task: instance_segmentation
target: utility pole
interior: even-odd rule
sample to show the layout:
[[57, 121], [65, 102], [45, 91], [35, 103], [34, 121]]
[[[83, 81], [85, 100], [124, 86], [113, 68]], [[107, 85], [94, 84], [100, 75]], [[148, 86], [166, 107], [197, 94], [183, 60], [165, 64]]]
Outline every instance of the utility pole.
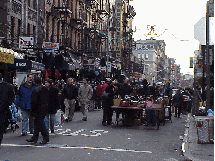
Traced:
[[206, 67], [207, 65], [206, 72], [206, 109], [209, 109], [210, 107], [210, 98], [211, 100], [210, 95], [210, 59], [209, 61], [210, 57], [209, 51], [210, 31], [210, 24], [209, 11], [210, 13], [209, 8], [209, 2], [210, 4], [209, 0], [207, 3], [206, 18], [206, 65], [207, 63]]
[[107, 67], [106, 71], [107, 73], [106, 77], [108, 77], [108, 73], [109, 61], [109, 36], [108, 38], [109, 34], [109, 14], [106, 16], [108, 16], [107, 21], [107, 34], [106, 45], [106, 49], [107, 63]]

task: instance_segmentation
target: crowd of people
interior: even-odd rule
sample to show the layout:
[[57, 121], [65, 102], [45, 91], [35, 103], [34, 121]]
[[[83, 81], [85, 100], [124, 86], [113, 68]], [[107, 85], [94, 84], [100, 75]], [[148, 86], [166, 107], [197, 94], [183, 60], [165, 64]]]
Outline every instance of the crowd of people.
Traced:
[[[161, 85], [149, 84], [146, 79], [139, 83], [130, 83], [129, 78], [125, 78], [123, 83], [118, 83], [117, 80], [106, 80], [103, 85], [99, 80], [94, 83], [88, 82], [87, 78], [83, 78], [83, 82], [75, 82], [74, 78], [69, 78], [65, 81], [63, 80], [54, 82], [50, 79], [46, 79], [43, 83], [41, 78], [29, 73], [27, 76], [27, 80], [20, 85], [19, 89], [15, 92], [13, 86], [7, 83], [2, 80], [2, 75], [0, 74], [0, 125], [0, 144], [1, 144], [6, 127], [5, 122], [7, 118], [8, 107], [14, 102], [18, 110], [21, 110], [22, 116], [22, 136], [26, 136], [28, 131], [34, 135], [25, 141], [37, 143], [40, 131], [44, 139], [39, 143], [44, 144], [49, 142], [49, 130], [54, 134], [54, 129], [55, 115], [60, 108], [65, 114], [65, 121], [67, 122], [72, 121], [76, 108], [79, 108], [83, 115], [82, 121], [87, 121], [88, 117], [87, 118], [90, 102], [94, 102], [94, 108], [103, 109], [103, 115], [102, 126], [110, 126], [112, 123], [113, 109], [110, 107], [114, 105], [113, 100], [115, 97], [123, 99], [129, 95], [137, 95], [144, 96], [146, 101], [151, 101], [156, 99], [157, 97], [165, 95], [169, 97], [172, 102], [170, 101], [175, 107], [175, 117], [180, 117], [181, 109], [181, 104], [183, 100], [180, 90], [179, 89], [172, 99], [172, 93], [169, 82], [164, 86]], [[149, 116], [153, 116], [153, 124], [157, 123], [153, 111], [149, 111], [146, 115]], [[147, 120], [151, 119], [148, 116]]]

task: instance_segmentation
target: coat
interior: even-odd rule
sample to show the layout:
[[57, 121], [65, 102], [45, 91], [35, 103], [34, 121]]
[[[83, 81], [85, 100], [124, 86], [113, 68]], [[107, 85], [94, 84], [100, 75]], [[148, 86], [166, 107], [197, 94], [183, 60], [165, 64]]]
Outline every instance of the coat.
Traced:
[[26, 85], [27, 82], [26, 82], [22, 84], [19, 89], [17, 94], [15, 103], [17, 107], [20, 107], [22, 109], [31, 109], [31, 100], [30, 102], [31, 98], [32, 92], [36, 86], [33, 83], [30, 89], [28, 89], [28, 87]]
[[48, 104], [49, 110], [49, 114], [56, 114], [57, 110], [60, 109], [60, 106], [58, 94], [59, 91], [56, 87], [52, 86], [51, 87], [49, 90], [49, 99]]
[[103, 93], [108, 85], [107, 83], [104, 83], [102, 87], [102, 93]]
[[31, 101], [31, 113], [33, 117], [36, 117], [45, 118], [45, 117], [48, 113], [48, 107], [49, 97], [49, 93], [48, 89], [44, 86], [42, 85], [38, 85], [40, 86], [35, 87], [33, 91], [32, 90]]
[[130, 85], [126, 84], [124, 84], [123, 83], [122, 88], [120, 92], [120, 95], [123, 100], [125, 96], [126, 95], [130, 95], [131, 94], [133, 90]]
[[78, 95], [78, 88], [74, 85], [69, 85], [67, 84], [63, 90], [63, 93], [64, 99], [70, 99], [68, 100], [76, 99]]
[[5, 82], [1, 82], [0, 85], [0, 114], [1, 112], [4, 113], [6, 112], [7, 109], [8, 111], [10, 104], [11, 106], [14, 101], [15, 97], [13, 86], [10, 84]]
[[97, 95], [97, 97], [101, 97], [102, 93], [103, 93], [102, 90], [102, 86], [99, 84], [98, 84], [96, 89]]
[[90, 85], [84, 86], [86, 85], [81, 85], [83, 86], [80, 86], [78, 93], [78, 97], [79, 101], [81, 104], [85, 104], [85, 103], [89, 102], [90, 98], [91, 99], [93, 92], [93, 90], [91, 86]]

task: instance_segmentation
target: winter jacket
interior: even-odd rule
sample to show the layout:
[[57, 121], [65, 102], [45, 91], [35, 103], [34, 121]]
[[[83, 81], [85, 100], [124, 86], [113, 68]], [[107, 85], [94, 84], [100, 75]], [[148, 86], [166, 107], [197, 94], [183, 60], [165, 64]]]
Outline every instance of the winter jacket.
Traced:
[[36, 87], [33, 83], [30, 89], [28, 89], [28, 87], [26, 85], [27, 82], [26, 82], [22, 84], [19, 89], [17, 94], [15, 103], [17, 107], [20, 107], [22, 109], [31, 109], [31, 96], [33, 89]]
[[111, 108], [111, 106], [113, 106], [114, 92], [115, 91], [109, 91], [105, 90], [102, 95], [102, 104], [103, 108]]
[[133, 90], [130, 85], [126, 84], [124, 84], [123, 83], [122, 88], [120, 92], [120, 95], [123, 100], [125, 96], [126, 95], [130, 95], [131, 94]]
[[8, 111], [10, 104], [11, 106], [14, 101], [15, 96], [14, 91], [14, 90], [11, 84], [5, 82], [1, 82], [0, 85], [0, 113], [3, 112], [3, 113], [6, 112], [7, 109]]
[[86, 85], [81, 85], [83, 86], [80, 86], [78, 93], [78, 97], [79, 101], [81, 104], [85, 104], [85, 103], [89, 102], [90, 98], [91, 99], [93, 92], [93, 90], [91, 86], [90, 85], [84, 86]]
[[183, 100], [183, 98], [181, 94], [179, 92], [177, 95], [176, 93], [173, 97], [173, 105], [176, 107], [181, 106], [181, 104]]
[[33, 91], [32, 90], [31, 103], [31, 113], [33, 117], [36, 117], [45, 118], [45, 117], [48, 113], [48, 107], [49, 97], [49, 93], [48, 89], [44, 86], [42, 85], [38, 85], [40, 86], [35, 87]]
[[101, 97], [102, 93], [103, 93], [102, 90], [102, 86], [99, 84], [98, 84], [96, 89], [97, 93], [97, 97]]
[[78, 88], [74, 85], [69, 85], [67, 84], [64, 89], [63, 92], [64, 99], [70, 99], [68, 100], [76, 99], [78, 95]]
[[108, 85], [107, 83], [104, 83], [102, 87], [102, 93], [103, 93]]
[[59, 99], [58, 94], [59, 91], [56, 87], [52, 86], [51, 86], [49, 90], [49, 99], [48, 104], [49, 110], [49, 114], [56, 114], [57, 110], [60, 109]]

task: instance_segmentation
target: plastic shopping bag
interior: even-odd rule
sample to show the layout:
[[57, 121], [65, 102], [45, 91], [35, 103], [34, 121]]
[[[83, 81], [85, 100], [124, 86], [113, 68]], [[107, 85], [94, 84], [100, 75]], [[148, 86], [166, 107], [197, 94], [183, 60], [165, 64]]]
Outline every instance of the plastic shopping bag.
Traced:
[[58, 111], [57, 109], [57, 113], [55, 115], [55, 126], [60, 126], [62, 122], [61, 119], [61, 118], [64, 113], [60, 108]]

